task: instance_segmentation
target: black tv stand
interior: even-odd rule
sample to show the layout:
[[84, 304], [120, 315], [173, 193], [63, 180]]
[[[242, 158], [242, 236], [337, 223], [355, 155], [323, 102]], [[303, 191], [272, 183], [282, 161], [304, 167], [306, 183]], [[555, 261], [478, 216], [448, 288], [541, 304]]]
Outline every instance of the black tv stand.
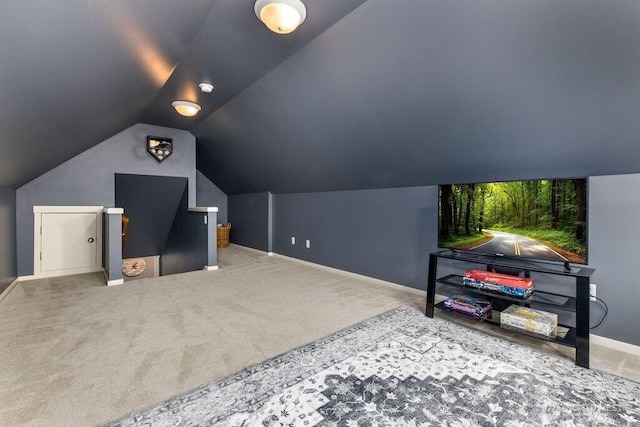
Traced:
[[[475, 254], [471, 252], [445, 250], [430, 254], [425, 314], [429, 317], [434, 317], [435, 308], [444, 309], [443, 302], [435, 303], [436, 289], [440, 295], [450, 295], [458, 293], [487, 297], [494, 301], [494, 308], [491, 313], [483, 322], [500, 327], [499, 315], [501, 310], [512, 304], [529, 306], [551, 312], [562, 313], [575, 313], [575, 323], [558, 325], [566, 329], [566, 334], [550, 337], [535, 337], [559, 344], [575, 348], [575, 364], [587, 368], [589, 367], [590, 299], [589, 291], [591, 275], [596, 271], [590, 268], [571, 266], [569, 262], [561, 263], [528, 260], [515, 257]], [[467, 269], [484, 267], [489, 270], [511, 271], [522, 274], [526, 277], [533, 277], [537, 285], [552, 282], [555, 275], [571, 278], [574, 282], [573, 290], [565, 295], [541, 290], [544, 286], [539, 286], [532, 296], [524, 300], [506, 295], [498, 295], [478, 289], [463, 286], [462, 276]], [[446, 267], [448, 271], [454, 271], [454, 274], [438, 275], [438, 264], [439, 260], [448, 260]]]

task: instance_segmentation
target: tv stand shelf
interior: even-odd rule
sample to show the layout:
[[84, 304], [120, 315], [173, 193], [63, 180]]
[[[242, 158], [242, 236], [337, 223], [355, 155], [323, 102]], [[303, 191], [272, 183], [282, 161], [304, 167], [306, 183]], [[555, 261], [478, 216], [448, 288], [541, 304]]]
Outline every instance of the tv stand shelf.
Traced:
[[[571, 347], [575, 347], [576, 328], [564, 325], [557, 325], [560, 327], [567, 329], [566, 333], [552, 337], [547, 337], [535, 334], [530, 334], [526, 332], [517, 332], [527, 335], [558, 344]], [[485, 322], [500, 327], [500, 323], [499, 314], [494, 313], [498, 310], [492, 310], [488, 317], [481, 319]], [[452, 315], [469, 319], [469, 316], [453, 312], [448, 312], [444, 306], [444, 301], [435, 304], [435, 308], [446, 311]]]
[[[500, 327], [500, 312], [513, 303], [526, 306], [532, 305], [548, 312], [575, 312], [575, 325], [558, 324], [559, 335], [551, 337], [532, 335], [540, 339], [575, 348], [576, 354], [575, 363], [581, 367], [589, 368], [589, 284], [593, 269], [549, 262], [525, 260], [514, 257], [495, 256], [459, 251], [446, 250], [430, 254], [426, 307], [425, 316], [433, 317], [435, 308], [444, 310], [444, 303], [435, 303], [436, 288], [442, 295], [462, 294], [487, 297], [493, 301], [494, 309], [482, 321]], [[575, 283], [573, 295], [561, 295], [556, 293], [537, 290], [528, 299], [523, 299], [464, 286], [461, 273], [471, 268], [478, 268], [477, 264], [483, 265], [488, 271], [505, 268], [523, 273], [525, 277], [530, 277], [531, 273], [536, 274], [536, 283], [542, 283], [547, 275], [564, 276], [572, 278]], [[438, 277], [438, 260], [448, 259], [456, 272]], [[467, 266], [458, 265], [458, 262], [467, 264]], [[522, 334], [533, 335], [523, 331]], [[458, 314], [466, 318], [469, 316]]]

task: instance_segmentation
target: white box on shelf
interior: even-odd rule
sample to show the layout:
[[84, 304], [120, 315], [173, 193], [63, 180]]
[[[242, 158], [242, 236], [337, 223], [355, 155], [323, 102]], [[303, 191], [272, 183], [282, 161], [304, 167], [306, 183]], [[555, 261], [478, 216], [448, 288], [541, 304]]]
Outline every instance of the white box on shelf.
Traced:
[[500, 324], [502, 328], [513, 330], [520, 330], [536, 334], [547, 336], [554, 336], [557, 331], [557, 314], [534, 309], [513, 304], [500, 313]]

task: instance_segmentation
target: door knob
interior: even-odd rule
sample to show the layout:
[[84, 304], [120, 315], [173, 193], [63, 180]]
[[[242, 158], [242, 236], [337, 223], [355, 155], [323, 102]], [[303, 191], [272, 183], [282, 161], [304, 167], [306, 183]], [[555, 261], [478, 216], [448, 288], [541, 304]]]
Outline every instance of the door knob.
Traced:
[[93, 243], [94, 242], [94, 238], [90, 238], [87, 240], [89, 243]]

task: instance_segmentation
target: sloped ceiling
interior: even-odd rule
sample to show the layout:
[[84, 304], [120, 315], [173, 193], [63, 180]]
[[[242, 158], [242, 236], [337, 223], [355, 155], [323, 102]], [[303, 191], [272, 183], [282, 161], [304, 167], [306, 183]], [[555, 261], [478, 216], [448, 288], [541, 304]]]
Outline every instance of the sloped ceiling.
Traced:
[[[188, 130], [362, 3], [364, 0], [307, 0], [308, 18], [300, 29], [291, 35], [279, 36], [269, 31], [254, 15], [254, 0], [7, 0], [0, 3], [0, 187], [16, 188], [92, 146], [138, 122], [143, 122]], [[204, 108], [199, 116], [189, 119], [177, 115], [170, 103], [177, 99], [196, 101]], [[199, 92], [197, 84], [203, 81], [214, 83], [217, 91], [206, 95]]]
[[550, 178], [640, 172], [640, 2], [508, 0], [370, 0], [191, 130], [197, 136], [198, 168], [229, 194], [249, 191], [298, 192], [408, 186], [501, 179]]
[[212, 7], [211, 0], [191, 0], [184, 2], [168, 0], [113, 1], [59, 0], [7, 0], [0, 3], [0, 186], [16, 188], [66, 160], [137, 122], [165, 83]]
[[[138, 121], [190, 130], [198, 140], [197, 168], [228, 194], [263, 191], [300, 192], [408, 186], [484, 180], [580, 176], [640, 172], [640, 3], [635, 1], [547, 0], [306, 0], [308, 19], [296, 32], [286, 37], [271, 33], [254, 17], [252, 0], [135, 0], [106, 0], [16, 1], [0, 2], [0, 186], [17, 187], [54, 166]], [[178, 117], [169, 105], [177, 97], [199, 102], [204, 110], [192, 120]], [[199, 81], [211, 81], [217, 89], [208, 96], [197, 91]]]

